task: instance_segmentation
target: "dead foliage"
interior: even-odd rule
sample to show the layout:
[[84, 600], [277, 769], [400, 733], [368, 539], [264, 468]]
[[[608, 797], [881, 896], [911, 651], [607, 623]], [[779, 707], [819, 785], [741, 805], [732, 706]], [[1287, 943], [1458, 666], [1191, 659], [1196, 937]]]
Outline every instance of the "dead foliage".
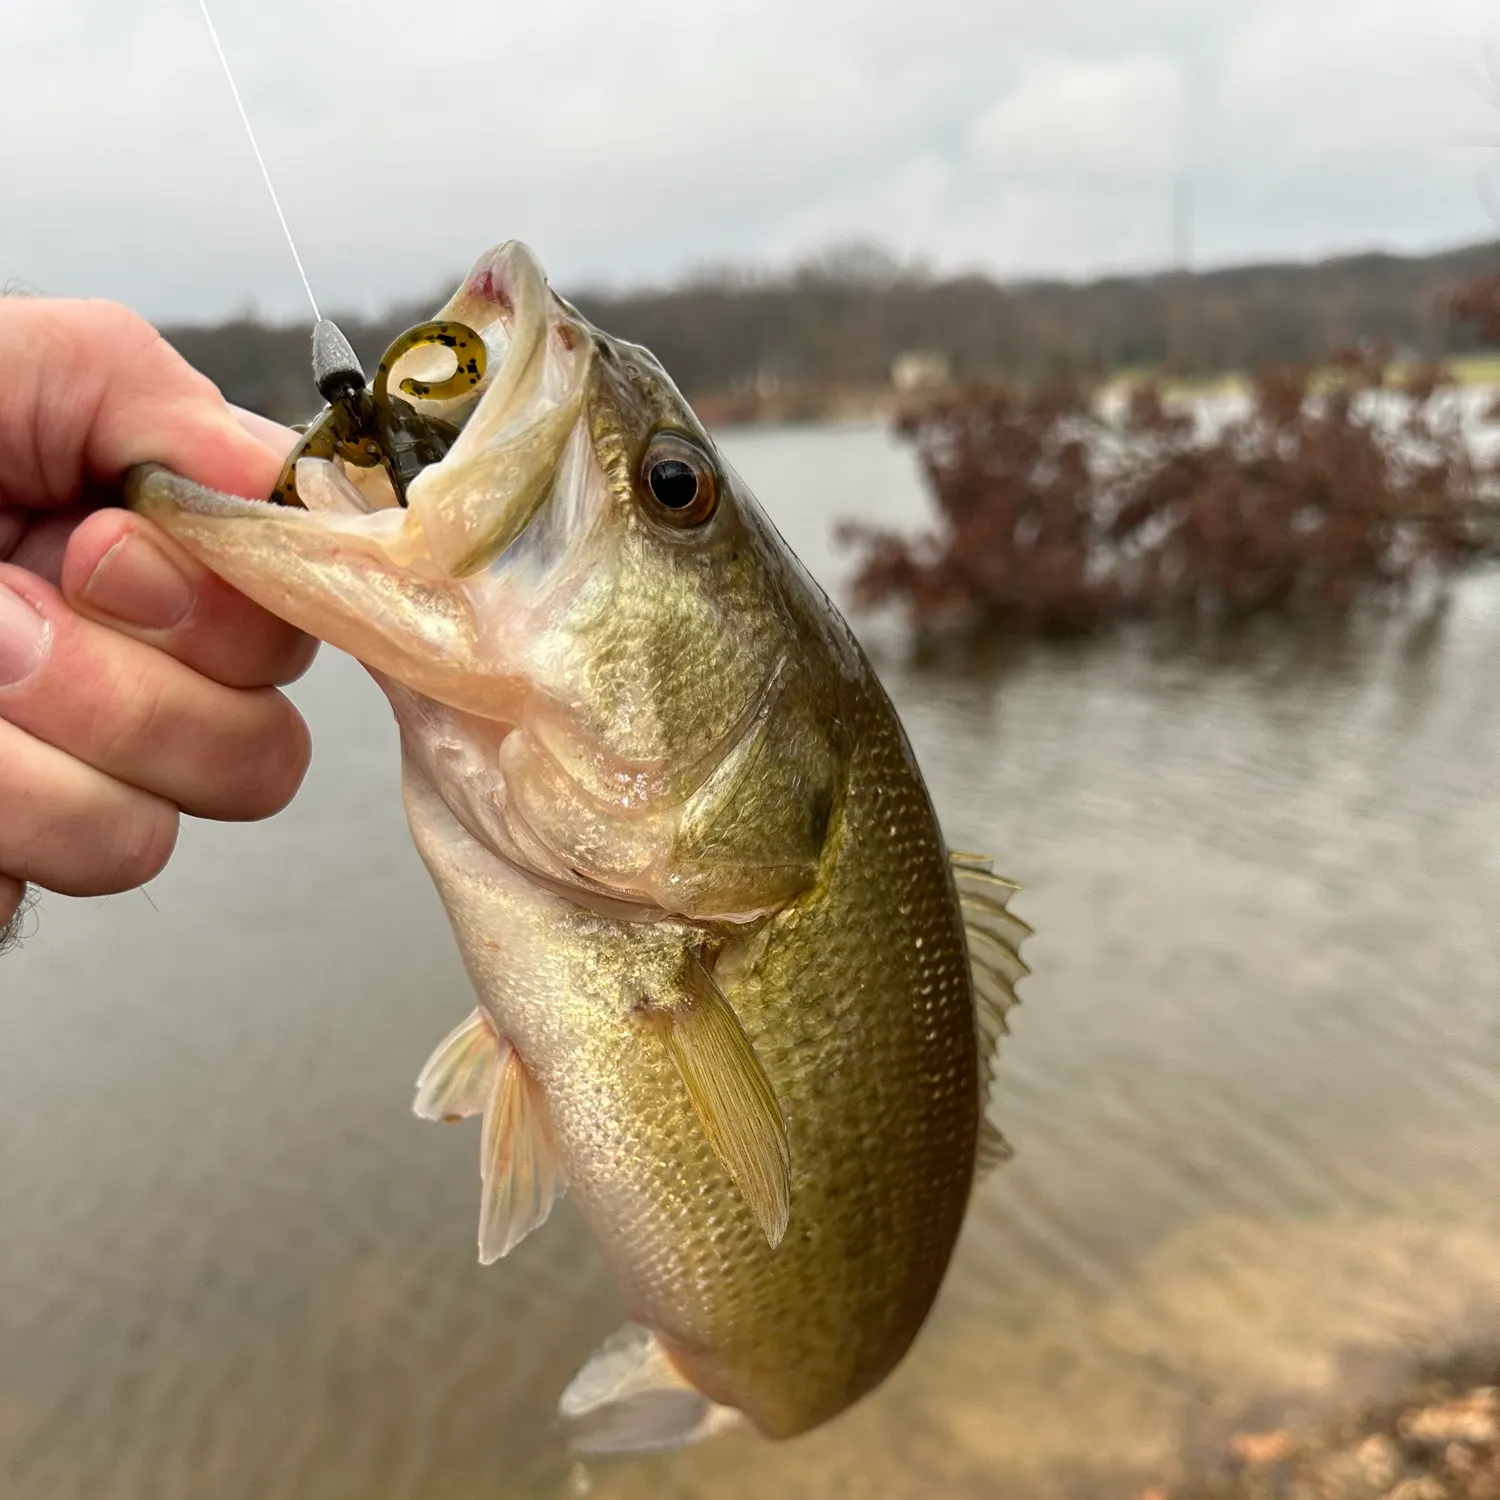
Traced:
[[[1182, 613], [1232, 615], [1310, 605], [1343, 611], [1371, 592], [1401, 593], [1423, 574], [1447, 575], [1500, 554], [1500, 458], [1487, 455], [1474, 436], [1500, 415], [1435, 364], [1393, 373], [1387, 349], [1372, 347], [1342, 352], [1322, 365], [1264, 367], [1236, 398], [1171, 399], [1161, 383], [1142, 383], [1110, 401], [1097, 386], [1070, 378], [1028, 387], [990, 382], [972, 384], [905, 410], [898, 427], [917, 449], [940, 520], [932, 533], [912, 538], [852, 521], [838, 531], [860, 554], [854, 594], [860, 606], [901, 602], [921, 628], [998, 622], [1035, 633], [1093, 630], [1126, 617]], [[1484, 335], [1500, 338], [1499, 279], [1465, 288], [1451, 304]]]

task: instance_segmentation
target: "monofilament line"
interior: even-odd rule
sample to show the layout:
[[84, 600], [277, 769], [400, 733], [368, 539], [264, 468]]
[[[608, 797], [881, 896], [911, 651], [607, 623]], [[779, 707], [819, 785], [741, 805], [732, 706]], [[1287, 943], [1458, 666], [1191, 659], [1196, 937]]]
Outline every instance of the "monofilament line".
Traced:
[[197, 0], [251, 144], [257, 162], [312, 308], [315, 321], [321, 321], [321, 315], [307, 275], [261, 151], [249, 117], [237, 87], [233, 73], [210, 14], [206, 0]]

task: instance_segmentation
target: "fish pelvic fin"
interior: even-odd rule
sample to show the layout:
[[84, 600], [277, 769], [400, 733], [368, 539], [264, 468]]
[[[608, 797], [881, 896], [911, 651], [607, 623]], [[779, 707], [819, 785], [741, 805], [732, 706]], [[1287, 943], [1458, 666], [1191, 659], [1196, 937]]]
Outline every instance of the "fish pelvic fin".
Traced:
[[[1008, 1012], [1020, 1002], [1015, 987], [1030, 971], [1018, 950], [1033, 929], [1008, 909], [1008, 902], [1019, 888], [1015, 883], [994, 874], [989, 856], [952, 852], [949, 857], [962, 913], [971, 975], [979, 1053], [981, 1109], [989, 1109], [995, 1081], [995, 1060], [1001, 1037], [1009, 1032]], [[984, 1116], [981, 1123], [976, 1155], [976, 1174], [982, 1176], [1013, 1155], [1013, 1150], [993, 1122]]]
[[456, 1122], [484, 1111], [488, 1103], [500, 1057], [500, 1039], [485, 1013], [477, 1007], [469, 1017], [440, 1042], [418, 1076], [413, 1112], [426, 1120]]
[[566, 1177], [552, 1130], [548, 1107], [538, 1084], [528, 1072], [518, 1052], [507, 1041], [484, 1117], [481, 1146], [481, 1206], [478, 1237], [479, 1262], [485, 1266], [504, 1256], [546, 1220], [556, 1199], [566, 1190]]
[[641, 1012], [664, 1032], [666, 1044], [708, 1143], [735, 1182], [771, 1247], [778, 1246], [786, 1230], [790, 1213], [790, 1155], [783, 1115], [773, 1088], [741, 1024], [707, 969], [696, 959], [688, 959], [679, 993], [646, 1001]]
[[480, 1166], [481, 1194], [478, 1247], [480, 1264], [490, 1264], [505, 1255], [546, 1220], [557, 1197], [566, 1190], [566, 1177], [552, 1131], [545, 1098], [510, 1041], [501, 1036], [485, 1013], [479, 1009], [439, 1044], [419, 1076], [414, 1110], [421, 1118], [454, 1121], [483, 1113]]
[[577, 1453], [602, 1456], [667, 1452], [693, 1444], [722, 1432], [752, 1427], [739, 1410], [712, 1402], [677, 1372], [656, 1336], [637, 1324], [628, 1323], [601, 1346], [565, 1389], [558, 1404], [556, 1426], [571, 1449]]

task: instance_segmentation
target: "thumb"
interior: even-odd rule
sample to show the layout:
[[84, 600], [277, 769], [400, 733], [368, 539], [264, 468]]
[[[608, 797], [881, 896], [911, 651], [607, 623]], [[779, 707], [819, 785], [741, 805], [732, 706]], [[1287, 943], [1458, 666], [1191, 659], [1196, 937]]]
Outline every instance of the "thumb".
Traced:
[[[103, 301], [0, 299], [0, 497], [11, 504], [34, 508], [67, 505], [77, 499], [88, 481], [112, 485], [135, 463], [155, 460], [204, 485], [256, 499], [269, 494], [296, 434], [268, 423], [252, 432], [237, 420], [212, 382], [182, 359], [150, 324], [123, 306]], [[267, 440], [273, 431], [286, 435], [280, 450]]]

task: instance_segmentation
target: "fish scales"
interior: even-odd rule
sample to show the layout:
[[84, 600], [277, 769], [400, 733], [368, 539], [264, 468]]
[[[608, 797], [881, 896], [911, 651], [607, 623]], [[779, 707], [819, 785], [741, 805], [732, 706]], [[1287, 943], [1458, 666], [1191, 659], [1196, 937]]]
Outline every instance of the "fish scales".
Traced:
[[[1013, 946], [1028, 929], [1005, 908], [1012, 888], [976, 857], [949, 854], [899, 719], [842, 618], [807, 576], [649, 354], [594, 330], [551, 292], [525, 248], [512, 243], [486, 255], [434, 326], [476, 332], [488, 355], [470, 390], [446, 396], [429, 349], [401, 355], [421, 377], [400, 420], [419, 435], [425, 411], [452, 445], [408, 484], [404, 510], [379, 471], [308, 453], [277, 489], [305, 511], [211, 494], [157, 469], [132, 476], [132, 502], [245, 593], [366, 662], [401, 725], [404, 797], [415, 841], [446, 907], [480, 1005], [440, 1043], [418, 1081], [416, 1112], [432, 1119], [482, 1115], [480, 1258], [496, 1260], [542, 1223], [559, 1191], [571, 1192], [623, 1294], [632, 1322], [574, 1378], [558, 1407], [567, 1438], [584, 1453], [666, 1450], [740, 1425], [782, 1439], [824, 1423], [879, 1384], [906, 1353], [938, 1294], [980, 1161], [1002, 1160], [1007, 1148], [984, 1118], [990, 1050], [1024, 969]], [[969, 947], [982, 941], [985, 969], [976, 983]]]

